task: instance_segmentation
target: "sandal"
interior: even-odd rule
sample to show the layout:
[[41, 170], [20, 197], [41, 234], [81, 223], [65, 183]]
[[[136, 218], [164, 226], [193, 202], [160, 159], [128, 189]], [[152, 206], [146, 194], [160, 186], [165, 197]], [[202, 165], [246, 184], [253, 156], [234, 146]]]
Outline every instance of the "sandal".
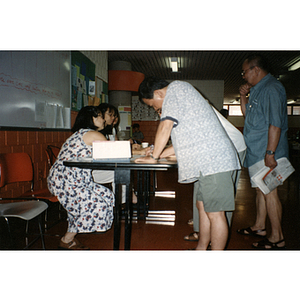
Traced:
[[252, 236], [261, 237], [265, 237], [266, 235], [267, 234], [263, 235], [259, 234], [258, 233], [266, 231], [266, 229], [252, 230], [251, 227], [247, 227], [249, 228], [239, 229], [237, 231], [238, 233], [243, 235]]
[[191, 232], [193, 233], [188, 234], [190, 235], [184, 236], [184, 240], [187, 241], [197, 241], [199, 240], [199, 236], [198, 232]]
[[[254, 243], [258, 245], [251, 244], [253, 245], [251, 246], [257, 249], [264, 250], [282, 250], [286, 249], [286, 246], [280, 246], [280, 247], [277, 245], [285, 241], [284, 239], [279, 241], [275, 243], [270, 242], [267, 238], [266, 238], [256, 243]], [[265, 247], [268, 246], [270, 247]]]
[[71, 242], [67, 243], [60, 241], [58, 248], [60, 249], [67, 250], [89, 250], [89, 248], [80, 243], [75, 237]]

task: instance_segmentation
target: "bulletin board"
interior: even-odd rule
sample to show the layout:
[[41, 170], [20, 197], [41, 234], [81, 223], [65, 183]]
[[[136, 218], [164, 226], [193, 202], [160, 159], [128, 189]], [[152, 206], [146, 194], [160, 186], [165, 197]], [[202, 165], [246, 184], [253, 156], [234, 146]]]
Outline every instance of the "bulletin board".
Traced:
[[87, 57], [79, 51], [71, 51], [71, 75], [72, 97], [71, 106], [73, 111], [79, 111], [83, 107], [89, 105], [98, 105], [102, 103], [108, 102], [108, 84], [95, 75], [95, 64]]
[[95, 95], [96, 84], [95, 81], [95, 65], [92, 61], [79, 51], [71, 51], [71, 75], [72, 95], [71, 108], [75, 111], [79, 111], [83, 107], [88, 105], [92, 105], [93, 99]]
[[53, 129], [58, 128], [70, 129], [71, 109], [71, 90], [70, 86], [71, 76], [71, 56], [70, 51], [0, 51], [0, 103], [1, 107], [0, 112], [0, 128], [8, 128], [6, 127], [20, 128]]

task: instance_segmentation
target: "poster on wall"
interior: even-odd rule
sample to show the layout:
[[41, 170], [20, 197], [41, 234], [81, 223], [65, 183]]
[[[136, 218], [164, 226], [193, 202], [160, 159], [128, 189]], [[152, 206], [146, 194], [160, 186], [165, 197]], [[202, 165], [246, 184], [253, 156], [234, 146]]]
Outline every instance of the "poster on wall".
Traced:
[[121, 131], [130, 130], [131, 128], [131, 107], [129, 106], [119, 106], [118, 108], [120, 116], [120, 129]]
[[138, 96], [133, 96], [132, 99], [132, 120], [135, 121], [156, 121], [160, 119], [159, 116], [153, 108], [141, 103]]

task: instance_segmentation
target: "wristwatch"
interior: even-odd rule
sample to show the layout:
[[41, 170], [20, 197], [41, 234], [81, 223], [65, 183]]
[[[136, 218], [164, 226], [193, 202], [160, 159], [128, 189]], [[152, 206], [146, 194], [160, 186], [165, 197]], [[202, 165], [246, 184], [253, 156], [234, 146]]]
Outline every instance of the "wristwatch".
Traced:
[[275, 155], [275, 152], [271, 151], [272, 150], [268, 150], [267, 149], [266, 154], [271, 155]]
[[158, 158], [153, 157], [153, 155], [151, 154], [150, 157], [155, 160], [158, 161], [160, 159]]

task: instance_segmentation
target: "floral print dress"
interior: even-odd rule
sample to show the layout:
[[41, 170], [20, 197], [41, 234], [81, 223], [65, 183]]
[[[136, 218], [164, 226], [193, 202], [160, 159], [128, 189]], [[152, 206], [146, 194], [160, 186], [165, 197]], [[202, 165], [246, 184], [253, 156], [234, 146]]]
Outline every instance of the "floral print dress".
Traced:
[[92, 170], [73, 167], [67, 167], [63, 165], [63, 161], [73, 159], [87, 157], [91, 157], [92, 146], [87, 146], [83, 140], [83, 135], [91, 129], [80, 129], [67, 139], [60, 151], [56, 161], [51, 168], [47, 179], [48, 187], [51, 193], [57, 197], [59, 201], [66, 210], [68, 214], [68, 232], [74, 232], [78, 233], [82, 232], [105, 231], [111, 228], [113, 220], [113, 208], [115, 201], [114, 195], [111, 190], [93, 181]]

